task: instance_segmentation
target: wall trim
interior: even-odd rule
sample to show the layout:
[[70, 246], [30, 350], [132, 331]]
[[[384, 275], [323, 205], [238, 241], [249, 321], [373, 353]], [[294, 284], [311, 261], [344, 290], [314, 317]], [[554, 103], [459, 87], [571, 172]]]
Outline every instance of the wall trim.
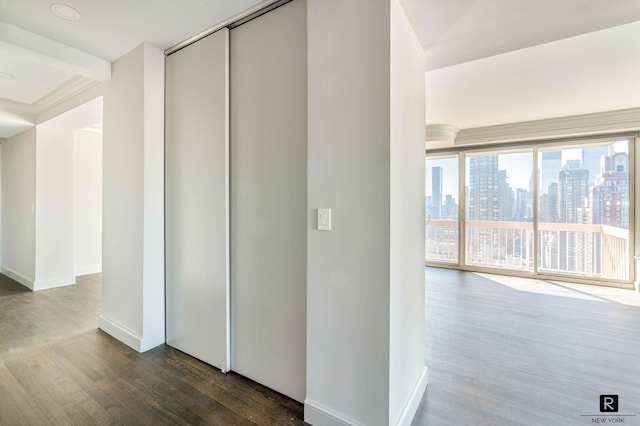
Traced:
[[9, 268], [3, 266], [1, 269], [1, 273], [28, 288], [33, 291], [34, 289], [34, 281], [15, 271]]
[[142, 338], [136, 333], [114, 320], [104, 315], [100, 315], [98, 327], [105, 332], [138, 352], [140, 352]]
[[81, 276], [93, 274], [97, 274], [102, 272], [102, 265], [100, 264], [94, 264], [96, 265], [91, 265], [80, 267], [74, 268], [74, 274], [76, 277]]
[[34, 114], [34, 109], [32, 105], [21, 102], [9, 100], [10, 99], [0, 99], [0, 108], [14, 112], [25, 113], [30, 114]]
[[507, 142], [552, 139], [552, 138], [582, 136], [636, 130], [640, 129], [640, 108], [626, 109], [555, 118], [474, 128], [459, 130], [453, 146], [465, 146]]
[[304, 421], [312, 425], [335, 426], [364, 426], [363, 424], [356, 421], [343, 414], [321, 404], [308, 398], [306, 398], [304, 402]]
[[46, 112], [67, 100], [72, 98], [76, 95], [90, 88], [99, 84], [99, 82], [86, 77], [78, 76], [73, 78], [52, 92], [32, 104], [33, 111], [32, 112], [38, 116]]
[[449, 146], [453, 145], [454, 142], [459, 131], [459, 128], [453, 125], [445, 124], [431, 124], [426, 126], [425, 131], [426, 143], [430, 146], [435, 144], [440, 145]]
[[410, 426], [416, 414], [428, 384], [428, 369], [425, 365], [401, 413], [401, 414], [396, 423], [397, 426]]
[[75, 276], [68, 276], [70, 277], [65, 277], [53, 279], [43, 280], [36, 280], [34, 284], [34, 291], [38, 291], [50, 289], [64, 286], [73, 285], [76, 283]]

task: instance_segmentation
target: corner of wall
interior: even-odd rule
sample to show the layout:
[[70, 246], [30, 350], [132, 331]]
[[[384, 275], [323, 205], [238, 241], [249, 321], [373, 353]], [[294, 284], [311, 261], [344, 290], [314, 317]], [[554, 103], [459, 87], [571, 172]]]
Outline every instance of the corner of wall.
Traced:
[[144, 161], [144, 202], [143, 213], [144, 217], [143, 266], [143, 337], [140, 348], [143, 352], [164, 343], [166, 338], [165, 321], [165, 204], [164, 137], [165, 115], [165, 57], [163, 51], [148, 43], [144, 43], [144, 100]]
[[428, 382], [428, 368], [425, 366], [404, 406], [396, 423], [397, 426], [410, 426], [416, 414], [423, 397], [427, 388]]
[[35, 288], [35, 280], [28, 278], [21, 274], [9, 268], [2, 266], [1, 273], [28, 288], [33, 291]]
[[116, 321], [104, 315], [100, 315], [98, 327], [100, 329], [114, 338], [125, 344], [138, 352], [141, 352], [142, 338], [138, 334]]
[[333, 426], [364, 426], [363, 424], [352, 419], [347, 416], [308, 398], [304, 401], [304, 418], [305, 422], [312, 425]]
[[72, 285], [76, 284], [75, 276], [69, 276], [67, 277], [62, 277], [53, 279], [41, 280], [36, 280], [34, 284], [33, 290], [38, 291], [50, 289], [60, 287]]

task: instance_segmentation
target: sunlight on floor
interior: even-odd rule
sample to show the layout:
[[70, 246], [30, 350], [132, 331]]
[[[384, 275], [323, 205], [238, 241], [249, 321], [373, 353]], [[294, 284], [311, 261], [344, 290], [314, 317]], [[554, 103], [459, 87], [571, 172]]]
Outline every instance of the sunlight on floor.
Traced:
[[640, 293], [630, 290], [593, 285], [578, 284], [556, 281], [547, 281], [527, 278], [480, 273], [476, 272], [474, 274], [499, 284], [507, 286], [516, 290], [544, 294], [587, 300], [603, 302], [613, 302], [627, 305], [640, 307]]

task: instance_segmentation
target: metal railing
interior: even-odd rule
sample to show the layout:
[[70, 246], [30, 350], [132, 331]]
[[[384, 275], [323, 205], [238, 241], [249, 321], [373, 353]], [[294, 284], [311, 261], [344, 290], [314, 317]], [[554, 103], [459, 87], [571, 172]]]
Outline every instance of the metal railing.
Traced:
[[[546, 273], [569, 274], [585, 277], [594, 277], [616, 280], [629, 280], [629, 230], [610, 226], [595, 224], [538, 223], [537, 271]], [[466, 265], [527, 271], [533, 271], [536, 257], [534, 253], [533, 222], [479, 221], [467, 220], [465, 232], [465, 261]], [[457, 220], [427, 220], [426, 225], [426, 235], [425, 256], [427, 261], [452, 263], [457, 264], [459, 260], [459, 224]]]

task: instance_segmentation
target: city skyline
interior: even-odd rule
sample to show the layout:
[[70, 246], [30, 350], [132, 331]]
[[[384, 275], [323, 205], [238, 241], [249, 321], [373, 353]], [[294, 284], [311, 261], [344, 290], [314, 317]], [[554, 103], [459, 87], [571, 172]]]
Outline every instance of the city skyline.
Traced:
[[[507, 171], [508, 182], [514, 191], [521, 189], [529, 190], [529, 185], [533, 172], [533, 151], [529, 149], [525, 151], [500, 151], [494, 152], [499, 155], [498, 168]], [[425, 176], [425, 196], [432, 196], [431, 179], [431, 167], [442, 167], [442, 194], [443, 200], [446, 195], [452, 195], [457, 202], [459, 201], [458, 190], [459, 179], [458, 170], [458, 155], [454, 157], [443, 157], [427, 158], [427, 164]], [[560, 147], [549, 149], [540, 149], [538, 153], [553, 152], [561, 152], [561, 168], [570, 160], [581, 160], [583, 156], [583, 148], [573, 148]], [[601, 147], [609, 147], [615, 152], [623, 152], [628, 154], [628, 140], [624, 139]], [[469, 166], [467, 161], [465, 173], [467, 180], [464, 187], [468, 186]], [[476, 155], [488, 155], [488, 153], [469, 153], [467, 158]], [[540, 192], [545, 194], [547, 189], [541, 184]], [[596, 176], [589, 176], [591, 185]]]
[[[457, 260], [458, 243], [463, 244], [466, 264], [505, 267], [531, 271], [536, 263], [540, 270], [574, 273], [587, 276], [620, 277], [628, 276], [624, 252], [628, 252], [630, 212], [629, 156], [628, 152], [629, 140], [612, 144], [602, 144], [567, 150], [560, 147], [539, 150], [538, 173], [539, 186], [533, 184], [533, 150], [516, 152], [494, 151], [465, 155], [465, 236], [462, 242], [458, 241], [459, 211], [457, 158], [427, 160], [427, 192], [435, 195], [425, 195], [425, 206], [428, 219], [426, 230], [427, 253], [434, 253], [437, 259]], [[535, 229], [534, 218], [538, 226], [535, 240], [532, 234]], [[447, 187], [454, 194], [447, 194]]]

